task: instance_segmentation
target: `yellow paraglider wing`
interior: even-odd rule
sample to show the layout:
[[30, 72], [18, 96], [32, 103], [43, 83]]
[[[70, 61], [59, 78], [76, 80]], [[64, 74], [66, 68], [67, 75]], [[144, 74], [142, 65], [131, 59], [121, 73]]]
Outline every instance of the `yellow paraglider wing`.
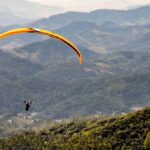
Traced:
[[65, 43], [66, 44], [72, 48], [77, 55], [79, 59], [80, 64], [82, 64], [82, 56], [80, 51], [74, 44], [64, 37], [56, 33], [45, 30], [30, 28], [19, 28], [21, 29], [16, 29], [10, 30], [1, 34], [0, 35], [0, 39], [4, 38], [8, 36], [10, 36], [16, 34], [31, 33], [36, 33], [44, 35], [46, 35], [53, 38]]

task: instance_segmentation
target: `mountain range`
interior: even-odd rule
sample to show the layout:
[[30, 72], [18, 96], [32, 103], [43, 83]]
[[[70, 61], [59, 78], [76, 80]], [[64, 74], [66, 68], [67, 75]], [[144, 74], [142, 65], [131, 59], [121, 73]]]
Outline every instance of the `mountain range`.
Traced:
[[112, 10], [102, 9], [93, 11], [88, 13], [84, 12], [69, 12], [62, 14], [55, 15], [48, 18], [42, 19], [32, 23], [31, 25], [37, 27], [43, 27], [50, 30], [58, 29], [59, 28], [70, 24], [74, 22], [77, 22], [84, 21], [96, 23], [98, 25], [100, 25], [104, 23], [109, 21], [113, 22], [117, 24], [124, 25], [128, 25], [143, 24], [149, 23], [149, 19], [150, 19], [149, 15], [148, 15], [150, 11], [150, 6], [144, 6], [139, 8], [126, 10]]
[[[24, 25], [30, 27], [48, 29], [46, 30], [54, 31], [66, 37], [78, 45], [84, 46], [95, 51], [101, 51], [117, 49], [128, 46], [128, 48], [132, 47], [135, 41], [140, 44], [140, 40], [147, 37], [149, 34], [149, 22], [150, 18], [146, 15], [150, 12], [150, 6], [143, 7], [131, 10], [122, 11], [114, 10], [99, 10], [88, 13], [76, 12], [69, 12], [62, 14], [55, 15], [48, 18], [43, 19]], [[44, 40], [47, 38], [45, 37], [32, 35], [23, 35], [19, 36], [11, 37], [7, 39], [0, 43], [1, 48], [9, 49], [14, 47], [21, 46], [31, 43]], [[14, 28], [24, 27], [24, 26], [16, 25], [12, 26], [0, 28], [0, 33]], [[120, 16], [118, 21], [114, 20], [119, 17], [114, 16], [117, 14]], [[135, 18], [130, 20], [129, 17], [125, 17], [126, 15]], [[147, 44], [145, 44], [140, 48], [142, 49]], [[107, 14], [110, 18], [105, 17]], [[138, 43], [135, 47], [139, 47]], [[29, 38], [31, 40], [25, 40]], [[100, 20], [96, 18], [101, 18]], [[111, 15], [108, 15], [110, 13]]]
[[[23, 102], [25, 98], [34, 100], [31, 108], [31, 112], [38, 112], [39, 116], [42, 120], [64, 118], [81, 115], [95, 114], [96, 112], [100, 112], [103, 114], [112, 114], [115, 112], [130, 112], [133, 106], [138, 106], [142, 107], [150, 104], [149, 98], [150, 72], [150, 55], [149, 51], [150, 45], [150, 36], [149, 31], [150, 27], [148, 14], [150, 7], [146, 6], [132, 10], [123, 11], [109, 10], [99, 10], [88, 13], [70, 12], [52, 16], [46, 19], [42, 19], [28, 24], [30, 26], [48, 29], [52, 30], [66, 37], [75, 43], [80, 49], [83, 56], [83, 65], [79, 65], [72, 50], [62, 43], [43, 36], [38, 36], [26, 34], [22, 36], [20, 35], [8, 38], [1, 41], [0, 60], [0, 85], [1, 105], [0, 114], [7, 113], [10, 118], [17, 115], [19, 113], [23, 112]], [[0, 27], [0, 32], [16, 27], [24, 27], [20, 25]], [[104, 17], [108, 12], [112, 12], [110, 16]], [[119, 15], [121, 17], [116, 17], [115, 15]]]
[[[116, 52], [105, 54], [101, 54], [89, 51], [89, 52], [85, 49], [81, 48], [83, 55], [87, 60], [84, 60], [84, 64], [80, 66], [77, 61], [73, 56], [72, 52], [64, 46], [57, 42], [46, 41], [46, 42], [37, 43], [14, 50], [18, 53], [22, 52], [16, 56], [16, 54], [8, 53], [2, 51], [2, 57], [5, 59], [1, 59], [1, 100], [1, 113], [10, 111], [12, 112], [10, 116], [15, 115], [20, 112], [22, 112], [22, 102], [25, 97], [33, 100], [33, 104], [31, 111], [38, 112], [41, 119], [51, 119], [73, 117], [71, 116], [93, 114], [99, 111], [104, 114], [110, 114], [116, 111], [123, 112], [127, 112], [131, 110], [132, 106], [137, 105], [144, 106], [150, 104], [149, 97], [149, 78], [150, 54], [147, 52], [140, 52], [130, 51]], [[27, 53], [26, 57], [22, 57], [23, 53]], [[44, 43], [45, 49], [42, 48]], [[14, 109], [15, 106], [18, 109]]]

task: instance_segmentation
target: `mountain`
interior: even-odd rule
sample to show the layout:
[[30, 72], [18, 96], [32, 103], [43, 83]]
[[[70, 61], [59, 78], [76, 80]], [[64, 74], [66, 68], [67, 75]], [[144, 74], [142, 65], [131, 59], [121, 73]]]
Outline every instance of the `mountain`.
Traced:
[[[35, 101], [34, 111], [38, 111], [41, 115], [39, 117], [46, 116], [50, 118], [58, 118], [75, 116], [81, 114], [85, 115], [94, 113], [97, 109], [103, 113], [111, 114], [118, 109], [120, 112], [129, 111], [133, 105], [147, 105], [149, 102], [148, 98], [149, 96], [149, 76], [150, 56], [149, 52], [142, 51], [138, 52], [134, 51], [125, 51], [109, 53], [99, 53], [93, 52], [84, 47], [79, 47], [83, 55], [84, 60], [83, 65], [79, 65], [72, 50], [62, 43], [54, 40], [47, 40], [38, 42], [24, 46], [24, 47], [14, 49], [10, 52], [2, 51], [0, 64], [1, 66], [1, 103], [4, 109], [4, 112], [13, 111], [15, 114], [21, 111], [22, 100], [25, 97], [29, 97]], [[95, 28], [95, 24], [91, 23], [84, 27], [85, 32], [90, 28], [91, 29]], [[19, 107], [14, 110], [11, 106], [14, 104]], [[74, 26], [80, 31], [77, 27], [81, 22]], [[14, 90], [9, 90], [11, 86]], [[92, 106], [91, 103], [91, 98], [92, 100]], [[69, 28], [67, 28], [69, 32]]]
[[149, 52], [139, 51], [141, 52], [135, 51], [123, 51], [119, 52], [116, 52], [110, 53], [101, 57], [102, 58], [97, 58], [92, 62], [98, 66], [102, 62], [108, 65], [112, 73], [114, 69], [116, 73], [119, 69], [121, 72], [124, 71], [131, 71], [133, 72], [138, 70], [141, 71], [146, 71], [150, 70], [148, 68], [150, 65], [150, 54]]
[[3, 76], [4, 78], [5, 76], [4, 72], [5, 73], [6, 73], [10, 75], [10, 78], [14, 76], [16, 76], [16, 80], [19, 76], [25, 77], [30, 76], [32, 73], [32, 75], [36, 72], [37, 72], [42, 69], [42, 66], [38, 64], [36, 64], [26, 59], [24, 59], [20, 58], [15, 55], [12, 54], [8, 52], [6, 52], [2, 50], [0, 50], [0, 65], [1, 67], [0, 72]]
[[1, 12], [0, 21], [0, 25], [5, 26], [15, 24], [17, 24], [22, 25], [20, 24], [28, 23], [34, 20], [50, 16], [58, 13], [63, 12], [62, 8], [56, 6], [52, 6], [42, 5], [38, 3], [34, 2], [30, 2], [26, 0], [20, 0], [22, 1], [16, 0], [11, 1], [7, 0], [1, 0], [0, 7], [0, 14]]
[[34, 27], [40, 28], [44, 28], [50, 30], [55, 30], [59, 28], [63, 27], [70, 24], [71, 23], [78, 21], [89, 21], [89, 13], [83, 12], [65, 12], [67, 13], [58, 14], [51, 16], [47, 18], [41, 19], [31, 23], [30, 25], [29, 23], [29, 26]]
[[117, 51], [123, 51], [127, 49], [131, 51], [142, 51], [149, 52], [150, 42], [150, 33], [148, 29], [147, 32], [144, 28], [143, 32], [144, 31], [143, 33], [140, 32], [138, 32], [142, 34], [136, 35], [138, 36], [134, 39], [130, 41], [129, 42], [117, 47], [116, 48]]
[[68, 38], [73, 41], [78, 45], [82, 45], [89, 48], [90, 50], [102, 53], [104, 52], [121, 51], [143, 51], [148, 52], [150, 47], [149, 42], [150, 38], [149, 33], [149, 24], [139, 25], [120, 25], [110, 21], [108, 21], [101, 25], [97, 25], [94, 23], [82, 21], [80, 22], [75, 22], [68, 25], [62, 28], [56, 30], [56, 32]]
[[[39, 113], [39, 117], [41, 120], [50, 119], [55, 119], [68, 118], [73, 116], [95, 114], [98, 110], [103, 114], [111, 114], [116, 111], [120, 113], [127, 112], [131, 110], [132, 106], [146, 106], [150, 104], [149, 97], [149, 80], [149, 72], [139, 72], [127, 73], [109, 76], [102, 76], [98, 77], [91, 74], [92, 77], [83, 78], [82, 73], [78, 74], [73, 72], [72, 74], [78, 75], [81, 79], [71, 81], [69, 77], [69, 81], [59, 81], [60, 76], [61, 72], [58, 74], [55, 73], [55, 78], [53, 79], [54, 76], [50, 77], [54, 80], [48, 80], [41, 77], [35, 76], [27, 78], [13, 82], [9, 82], [3, 78], [2, 78], [0, 90], [1, 92], [1, 112], [5, 113], [12, 112], [10, 118], [18, 113], [22, 112], [22, 101], [27, 97], [33, 100], [34, 103], [31, 109], [31, 111]], [[51, 75], [50, 69], [49, 74]], [[61, 76], [64, 78], [64, 75]], [[65, 73], [68, 74], [68, 72]], [[16, 109], [13, 108], [16, 107]]]
[[[45, 119], [44, 114], [45, 114], [51, 118], [67, 118], [73, 116], [93, 114], [98, 110], [104, 114], [110, 114], [117, 111], [122, 112], [128, 112], [132, 106], [136, 105], [140, 105], [144, 106], [150, 104], [148, 99], [149, 95], [149, 73], [140, 73], [136, 72], [132, 74], [124, 73], [124, 75], [119, 75], [103, 77], [92, 77], [84, 79], [78, 81], [62, 82], [53, 82], [51, 81], [46, 83], [46, 82], [40, 85], [43, 94], [37, 94], [36, 103], [35, 107], [38, 107], [37, 111], [41, 110], [42, 115]], [[29, 88], [29, 82], [25, 82], [21, 84], [24, 87], [26, 87], [32, 91], [35, 89]], [[39, 95], [42, 102], [38, 100]], [[34, 82], [34, 79], [31, 81]]]
[[[90, 50], [102, 53], [105, 52], [107, 52], [108, 48], [113, 47], [117, 45], [119, 45], [123, 43], [127, 40], [127, 35], [128, 37], [130, 33], [129, 30], [131, 30], [130, 27], [127, 28], [123, 26], [120, 26], [116, 24], [111, 25], [113, 24], [108, 25], [109, 23], [107, 22], [103, 24], [101, 25], [103, 26], [97, 25], [94, 23], [82, 21], [83, 22], [75, 22], [57, 30], [55, 31], [58, 33], [68, 38], [73, 41], [78, 45], [82, 45], [89, 48]], [[112, 28], [111, 31], [107, 29], [106, 30], [106, 24]], [[113, 29], [113, 25], [116, 25], [115, 29], [114, 27]], [[104, 27], [105, 25], [105, 28], [102, 27]], [[125, 35], [126, 33], [126, 37]]]
[[[65, 14], [68, 21], [68, 15], [76, 17], [75, 22], [67, 22], [70, 24], [63, 25], [59, 28], [55, 29], [54, 31], [63, 35], [75, 43], [81, 51], [83, 55], [83, 65], [79, 65], [75, 56], [70, 48], [64, 44], [55, 40], [51, 40], [44, 36], [38, 36], [27, 34], [10, 37], [4, 40], [3, 41], [2, 46], [6, 48], [0, 51], [0, 78], [1, 86], [0, 84], [1, 106], [0, 113], [8, 116], [4, 119], [11, 119], [19, 113], [23, 112], [22, 103], [25, 98], [32, 99], [33, 101], [31, 112], [38, 112], [38, 117], [42, 120], [50, 119], [67, 118], [74, 116], [83, 115], [95, 114], [95, 112], [100, 112], [103, 114], [112, 114], [116, 111], [120, 113], [129, 111], [134, 106], [144, 106], [149, 105], [149, 73], [150, 67], [149, 40], [150, 42], [149, 30], [150, 24], [124, 25], [111, 21], [107, 21], [101, 24], [86, 19], [79, 22], [75, 12], [67, 12], [69, 13], [53, 16], [54, 18], [62, 15], [62, 21]], [[7, 27], [1, 27], [0, 31], [12, 28], [9, 26]], [[85, 15], [89, 15], [92, 13], [83, 13], [80, 17]], [[98, 12], [91, 12], [94, 14], [99, 14], [99, 10]], [[15, 25], [12, 27], [21, 27]], [[16, 47], [17, 44], [21, 47]]]
[[[33, 62], [40, 63], [38, 64], [46, 65], [54, 61], [56, 63], [60, 61], [64, 60], [64, 61], [70, 58], [70, 61], [72, 57], [72, 60], [78, 61], [75, 56], [72, 49], [67, 45], [57, 40], [49, 39], [51, 40], [46, 40], [38, 42], [33, 43], [19, 48], [13, 49], [11, 52], [18, 56], [23, 58], [28, 59]], [[97, 53], [95, 52], [91, 52], [88, 48], [81, 46], [79, 46], [79, 48], [83, 54], [87, 59], [96, 56]]]
[[[40, 42], [31, 44], [30, 44], [20, 48], [14, 49], [12, 50], [13, 54], [18, 56], [19, 57], [26, 59], [32, 62], [37, 63], [46, 67], [42, 73], [45, 77], [51, 80], [52, 75], [53, 73], [55, 77], [55, 73], [59, 74], [60, 70], [64, 72], [63, 69], [69, 66], [68, 70], [72, 68], [71, 62], [73, 61], [77, 62], [77, 63], [74, 63], [74, 67], [76, 67], [79, 69], [87, 70], [84, 75], [86, 76], [87, 72], [89, 73], [96, 74], [106, 74], [114, 74], [129, 71], [135, 71], [140, 70], [145, 68], [145, 71], [147, 71], [146, 66], [147, 68], [150, 64], [150, 56], [149, 52], [143, 51], [132, 51], [118, 51], [111, 53], [97, 53], [92, 50], [92, 51], [85, 47], [79, 47], [80, 50], [83, 55], [83, 59], [84, 63], [80, 68], [78, 64], [77, 60], [72, 53], [72, 50], [62, 43], [59, 42], [54, 40], [48, 40]], [[49, 76], [49, 70], [51, 70], [51, 76]], [[59, 64], [60, 66], [64, 65], [65, 66], [59, 68]], [[66, 78], [69, 75], [65, 74], [64, 74]], [[65, 67], [66, 63], [70, 64]], [[81, 70], [76, 71], [74, 72], [80, 72]], [[52, 74], [52, 70], [54, 71]], [[45, 71], [47, 72], [45, 75]], [[61, 73], [60, 76], [62, 75]]]
[[[100, 52], [115, 51], [119, 51], [131, 49], [140, 51], [143, 49], [149, 49], [149, 44], [146, 45], [144, 42], [144, 38], [147, 38], [148, 43], [149, 25], [149, 20], [147, 15], [142, 12], [148, 12], [150, 8], [149, 6], [145, 7], [139, 8], [132, 10], [121, 11], [111, 10], [99, 10], [92, 12], [87, 13], [73, 12], [69, 12], [62, 14], [52, 16], [48, 18], [42, 19], [31, 23], [26, 26], [40, 28], [44, 28], [58, 33], [65, 36], [76, 44], [82, 46], [87, 47], [93, 51]], [[0, 44], [1, 48], [10, 49], [15, 47], [19, 47], [33, 42], [42, 41], [49, 37], [26, 34], [24, 35], [19, 35], [8, 38], [3, 40]], [[123, 16], [121, 15], [122, 20], [120, 24], [120, 22], [114, 19], [118, 18], [111, 13], [112, 18], [106, 19], [107, 12], [111, 11], [116, 13], [113, 14], [124, 14]], [[17, 26], [12, 26], [0, 28], [0, 31], [3, 32], [13, 28], [24, 27], [24, 26], [19, 26], [15, 25]], [[125, 16], [134, 16], [133, 18], [130, 20], [126, 20], [129, 18]], [[104, 21], [98, 21], [98, 18], [105, 19]], [[136, 21], [133, 19], [135, 17], [138, 20]], [[135, 21], [132, 24], [131, 20]], [[143, 23], [142, 20], [146, 20]], [[30, 39], [31, 40], [25, 40]]]
[[[99, 23], [103, 23], [107, 21], [112, 21], [118, 24], [132, 24], [145, 23], [149, 23], [149, 18], [148, 14], [150, 11], [150, 6], [142, 6], [144, 7], [135, 8], [137, 9], [121, 10], [108, 10], [106, 9], [102, 10], [97, 10], [90, 13], [96, 18], [93, 19], [97, 19], [98, 24]], [[142, 20], [145, 19], [145, 21]]]
[[[14, 149], [32, 149], [34, 150], [38, 148], [51, 149], [67, 149], [65, 150], [74, 149], [93, 149], [97, 150], [104, 149], [113, 149], [111, 150], [120, 149], [133, 149], [148, 150], [150, 147], [150, 118], [150, 108], [146, 108], [140, 111], [128, 114], [117, 117], [108, 118], [104, 116], [99, 115], [98, 117], [94, 116], [87, 118], [78, 119], [70, 120], [63, 120], [57, 123], [47, 123], [44, 128], [37, 131], [33, 130], [27, 130], [17, 133], [13, 134], [6, 138], [2, 138], [0, 144], [0, 148], [3, 149], [13, 148]], [[9, 130], [6, 128], [5, 126], [5, 130]]]
[[[0, 63], [2, 72], [1, 73], [1, 102], [3, 109], [0, 110], [5, 113], [12, 111], [15, 115], [22, 110], [22, 100], [27, 97], [34, 99], [35, 103], [33, 111], [38, 111], [41, 118], [45, 116], [48, 118], [58, 118], [75, 116], [81, 114], [86, 115], [95, 113], [95, 109], [103, 113], [110, 114], [117, 110], [121, 112], [128, 111], [134, 105], [140, 105], [144, 106], [150, 103], [148, 99], [149, 95], [148, 91], [149, 87], [149, 77], [150, 55], [148, 51], [144, 51], [141, 47], [141, 51], [128, 50], [124, 51], [118, 50], [116, 44], [116, 52], [110, 51], [104, 53], [94, 52], [94, 51], [82, 46], [78, 46], [83, 55], [84, 61], [83, 65], [79, 65], [75, 56], [71, 49], [62, 43], [55, 40], [45, 40], [40, 42], [36, 42], [19, 48], [16, 48], [10, 51], [3, 50], [7, 55], [2, 54], [1, 62]], [[105, 25], [99, 26], [93, 23], [81, 22], [76, 22], [69, 26], [58, 30], [63, 34], [65, 30], [68, 35], [72, 32], [76, 35], [85, 36], [91, 34], [91, 37], [87, 41], [87, 46], [94, 37], [94, 29], [108, 36], [104, 36], [108, 40], [110, 34], [114, 36], [123, 36], [123, 32], [127, 34], [124, 38], [131, 42], [132, 39], [128, 39], [129, 35], [135, 35], [134, 30], [138, 36], [142, 32], [144, 36], [148, 29], [148, 25], [135, 26], [123, 26], [110, 22], [106, 22]], [[140, 41], [144, 43], [149, 39], [148, 34], [143, 40], [142, 35], [133, 38], [139, 39], [141, 37]], [[17, 109], [13, 110], [12, 105], [17, 106]], [[111, 45], [107, 44], [107, 49], [110, 50], [109, 46]], [[76, 29], [76, 34], [72, 29]], [[100, 40], [97, 36], [95, 39]], [[76, 44], [79, 41], [75, 41]], [[11, 90], [12, 86], [14, 90]], [[90, 104], [92, 99], [92, 105]]]
[[[22, 128], [26, 130], [32, 126], [34, 129], [44, 123], [52, 119], [59, 122], [64, 118], [101, 114], [103, 119], [107, 115], [111, 116], [123, 114], [132, 111], [134, 107], [141, 108], [150, 104], [150, 51], [149, 14], [150, 6], [125, 11], [117, 10], [99, 10], [87, 13], [72, 12], [56, 15], [27, 24], [30, 26], [49, 29], [54, 31], [66, 37], [77, 45], [83, 55], [83, 64], [79, 65], [78, 61], [70, 48], [62, 43], [44, 36], [39, 36], [28, 34], [10, 37], [1, 41], [0, 60], [0, 95], [1, 99], [0, 112], [0, 136], [9, 135], [17, 131]], [[6, 145], [20, 145], [30, 144], [36, 147], [40, 145], [46, 148], [56, 149], [57, 146], [70, 149], [69, 144], [77, 149], [80, 145], [84, 145], [84, 149], [96, 149], [95, 145], [100, 149], [137, 149], [136, 145], [140, 149], [147, 141], [149, 126], [149, 108], [137, 113], [106, 120], [94, 120], [64, 124], [56, 124], [46, 132], [28, 132], [5, 139], [0, 139], [0, 149], [5, 149]], [[36, 114], [34, 119], [24, 120], [24, 107], [23, 102], [25, 98], [33, 101], [29, 114], [31, 118], [32, 114]], [[12, 26], [0, 27], [0, 32], [14, 28], [23, 27], [23, 25], [14, 25]], [[16, 17], [21, 17], [13, 13], [10, 13]], [[1, 6], [6, 2], [2, 0]], [[25, 8], [28, 5], [24, 4]]]
[[[86, 47], [90, 50], [101, 53], [107, 52], [118, 51], [129, 51], [127, 50], [134, 51], [143, 51], [143, 50], [148, 52], [149, 46], [149, 39], [150, 41], [149, 32], [149, 24], [139, 25], [120, 25], [113, 22], [108, 21], [101, 25], [98, 25], [95, 23], [85, 21], [82, 21], [78, 22], [74, 22], [59, 29], [53, 31], [67, 38], [71, 41], [73, 41], [76, 45], [84, 47]], [[45, 36], [30, 34], [26, 34], [22, 35], [18, 35], [14, 36], [1, 40], [0, 44], [2, 49], [11, 49], [15, 48], [20, 47], [27, 44], [39, 41], [43, 41], [49, 39], [49, 37]], [[20, 27], [18, 26], [12, 26], [14, 27], [8, 26], [10, 27], [4, 27], [0, 29], [1, 32], [7, 31], [7, 29], [16, 28]], [[30, 37], [30, 40], [26, 40], [29, 39]]]
[[145, 6], [143, 7], [142, 7], [130, 10], [130, 9], [125, 11], [123, 10], [112, 10], [102, 9], [93, 11], [88, 13], [82, 12], [69, 12], [62, 14], [55, 15], [48, 18], [39, 20], [30, 24], [33, 27], [43, 28], [51, 30], [57, 29], [65, 26], [70, 24], [74, 22], [78, 22], [83, 21], [92, 22], [97, 24], [100, 25], [108, 21], [114, 22], [114, 23], [123, 25], [126, 24], [126, 25], [131, 24], [135, 25], [136, 24], [141, 24], [150, 23], [149, 20], [150, 18], [148, 14], [150, 13], [150, 6]]

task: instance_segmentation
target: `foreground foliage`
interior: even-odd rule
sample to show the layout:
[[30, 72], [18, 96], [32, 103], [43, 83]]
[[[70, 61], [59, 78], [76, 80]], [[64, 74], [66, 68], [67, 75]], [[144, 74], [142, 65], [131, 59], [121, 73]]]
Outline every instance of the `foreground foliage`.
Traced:
[[90, 149], [97, 150], [95, 149], [102, 150], [107, 150], [111, 149], [116, 150], [120, 150], [120, 149], [124, 150], [128, 149], [135, 150], [150, 149], [150, 140], [149, 136], [150, 126], [150, 108], [146, 108], [146, 109], [133, 113], [116, 118], [112, 118], [104, 120], [96, 119], [98, 118], [89, 119], [85, 119], [70, 121], [66, 123], [58, 123], [50, 127], [39, 132], [27, 131], [20, 134], [0, 140], [0, 149], [6, 149], [10, 148], [17, 150], [22, 150], [26, 149], [31, 150], [43, 149], [47, 150], [51, 149], [53, 150], [57, 149], [68, 150], [81, 150], [79, 149], [88, 150], [92, 150]]

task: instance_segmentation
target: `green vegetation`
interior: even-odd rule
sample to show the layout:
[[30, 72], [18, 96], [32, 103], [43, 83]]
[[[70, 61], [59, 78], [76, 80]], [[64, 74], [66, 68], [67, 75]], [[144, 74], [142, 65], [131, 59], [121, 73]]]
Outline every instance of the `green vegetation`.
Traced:
[[[92, 13], [77, 13], [71, 12], [40, 20], [32, 24], [34, 26], [51, 30], [57, 28], [55, 31], [66, 37], [75, 43], [82, 52], [84, 59], [83, 65], [79, 65], [71, 50], [64, 44], [54, 40], [41, 39], [42, 36], [35, 36], [29, 34], [14, 36], [7, 40], [2, 40], [0, 48], [4, 46], [7, 50], [0, 50], [0, 94], [1, 100], [0, 111], [0, 115], [5, 114], [10, 117], [1, 117], [1, 122], [11, 118], [19, 113], [23, 113], [22, 101], [26, 98], [34, 100], [31, 108], [31, 112], [39, 112], [39, 118], [43, 120], [48, 119], [53, 119], [66, 118], [74, 116], [94, 114], [100, 112], [103, 114], [112, 114], [116, 112], [129, 112], [132, 106], [147, 106], [150, 102], [150, 68], [150, 55], [149, 51], [150, 47], [149, 24], [144, 24], [129, 26], [123, 25], [123, 23], [132, 22], [141, 22], [141, 16], [149, 17], [148, 13], [142, 13], [149, 11], [150, 7], [143, 7], [134, 10], [134, 14], [132, 14], [130, 10], [125, 12], [119, 11], [106, 11], [105, 13], [115, 13], [106, 17], [100, 17], [104, 14], [103, 10], [91, 12]], [[122, 17], [122, 13], [134, 16], [137, 12], [141, 15], [135, 19], [126, 17]], [[15, 49], [9, 50], [6, 48], [11, 45], [15, 46]], [[13, 27], [0, 28], [1, 32], [2, 32]], [[116, 13], [120, 16], [120, 19], [112, 16], [116, 16]], [[96, 17], [102, 18], [100, 20]], [[120, 21], [122, 25], [119, 25]]]
[[[39, 42], [22, 48], [15, 51], [29, 52], [28, 51], [32, 53], [37, 52], [41, 55], [38, 56], [38, 64], [11, 56], [1, 51], [1, 55], [6, 59], [1, 59], [1, 66], [0, 83], [1, 106], [0, 113], [10, 113], [10, 117], [23, 112], [22, 103], [25, 97], [34, 100], [31, 110], [32, 111], [40, 113], [44, 120], [47, 119], [66, 118], [74, 116], [94, 114], [97, 112], [101, 112], [104, 114], [111, 114], [114, 112], [128, 112], [133, 105], [145, 106], [149, 104], [150, 96], [150, 78], [149, 73], [150, 55], [149, 53], [135, 52], [118, 52], [99, 57], [91, 62], [85, 63], [81, 66], [73, 60], [68, 60], [72, 53], [64, 47], [61, 50], [61, 46], [56, 43], [48, 42], [45, 41], [43, 44]], [[96, 54], [91, 52], [83, 50], [85, 58], [89, 58]], [[63, 58], [57, 61], [56, 56]], [[63, 54], [63, 50], [67, 52]], [[67, 61], [62, 60], [67, 58]], [[41, 48], [45, 46], [44, 50]], [[55, 44], [57, 45], [55, 50]]]
[[145, 149], [146, 148], [150, 148], [150, 133], [149, 131], [144, 142]]
[[[1, 83], [0, 87], [1, 103], [1, 107], [0, 112], [5, 113], [9, 112], [13, 116], [23, 111], [23, 102], [24, 98], [28, 97], [33, 100], [33, 104], [30, 111], [39, 112], [42, 119], [51, 119], [66, 118], [74, 116], [94, 114], [99, 111], [103, 114], [111, 114], [114, 112], [128, 112], [133, 105], [139, 105], [144, 106], [149, 104], [150, 92], [150, 79], [149, 72], [144, 72], [136, 71], [131, 73], [127, 73], [114, 75], [105, 76], [101, 75], [97, 76], [94, 76], [87, 72], [87, 77], [84, 78], [84, 74], [86, 74], [86, 72], [82, 74], [79, 70], [74, 73], [73, 70], [70, 74], [70, 67], [75, 68], [77, 67], [69, 63], [65, 72], [61, 71], [60, 67], [56, 66], [53, 68], [59, 68], [54, 74], [52, 68], [46, 70], [50, 73], [47, 73], [43, 71], [42, 74], [36, 74], [36, 77], [34, 76], [19, 80], [15, 82], [10, 81], [3, 78], [0, 78]], [[62, 70], [65, 68], [65, 63], [62, 68]], [[71, 80], [71, 76], [76, 77]], [[44, 80], [44, 78], [48, 77], [48, 80]], [[67, 78], [70, 78], [70, 80], [66, 81]], [[78, 80], [74, 79], [78, 78], [82, 78]], [[58, 80], [64, 80], [62, 81], [56, 81]], [[81, 69], [84, 70], [84, 67]]]
[[89, 119], [78, 119], [67, 122], [63, 122], [52, 125], [52, 126], [37, 132], [33, 131], [26, 131], [22, 133], [6, 138], [0, 140], [0, 148], [4, 150], [10, 148], [17, 150], [25, 150], [23, 149], [34, 150], [40, 149], [47, 150], [52, 150], [56, 149], [61, 150], [77, 150], [81, 149], [86, 150], [104, 150], [102, 149], [109, 150], [121, 150], [119, 149], [125, 150], [129, 149], [134, 150], [149, 150], [150, 126], [150, 108], [145, 108], [145, 109], [137, 112], [125, 115], [115, 118], [110, 118], [102, 120], [94, 117]]

